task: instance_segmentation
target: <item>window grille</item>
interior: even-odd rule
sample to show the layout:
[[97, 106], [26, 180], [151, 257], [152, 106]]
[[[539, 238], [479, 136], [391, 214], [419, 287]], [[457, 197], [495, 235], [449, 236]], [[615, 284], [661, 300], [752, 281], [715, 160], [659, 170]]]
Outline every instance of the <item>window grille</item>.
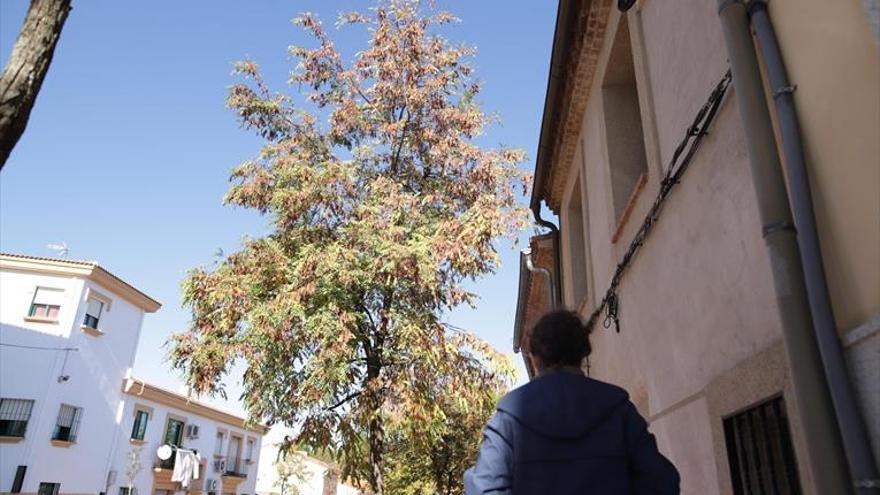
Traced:
[[66, 404], [62, 404], [60, 409], [52, 439], [57, 440], [71, 442], [75, 442], [77, 437], [77, 432], [81, 416], [81, 408], [74, 407]]
[[13, 399], [4, 398], [0, 400], [0, 436], [24, 437], [27, 425], [30, 418], [34, 402], [33, 400]]
[[43, 482], [39, 484], [38, 495], [58, 495], [60, 488], [60, 483], [47, 483]]
[[733, 492], [737, 495], [767, 494], [794, 495], [801, 493], [798, 474], [784, 402], [781, 396], [749, 408], [724, 420], [724, 427]]

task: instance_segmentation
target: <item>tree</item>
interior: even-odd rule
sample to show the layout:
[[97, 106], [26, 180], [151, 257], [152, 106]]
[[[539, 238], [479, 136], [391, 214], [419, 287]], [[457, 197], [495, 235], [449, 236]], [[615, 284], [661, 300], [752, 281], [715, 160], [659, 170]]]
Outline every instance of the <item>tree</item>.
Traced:
[[71, 7], [71, 0], [32, 0], [21, 31], [14, 45], [12, 53], [0, 77], [0, 170], [4, 166], [12, 150], [25, 130], [32, 109], [52, 59], [57, 42]]
[[[482, 436], [482, 430], [494, 412], [498, 400], [509, 387], [514, 376], [514, 370], [507, 360], [490, 348], [485, 348], [489, 354], [482, 358], [496, 371], [493, 378], [484, 380], [468, 374], [478, 370], [472, 368], [451, 376], [435, 375], [434, 387], [426, 393], [431, 394], [434, 407], [431, 426], [426, 431], [420, 422], [412, 422], [405, 414], [396, 416], [397, 420], [392, 422], [387, 454], [389, 465], [388, 487], [390, 492], [397, 494], [412, 495], [426, 494], [449, 495], [463, 492], [463, 472], [474, 463]], [[473, 383], [482, 384], [478, 388]]]
[[467, 62], [473, 49], [452, 45], [434, 31], [455, 18], [412, 0], [390, 0], [367, 12], [340, 15], [340, 24], [368, 25], [367, 46], [346, 62], [316, 17], [307, 13], [295, 20], [315, 39], [316, 46], [290, 48], [299, 61], [290, 81], [302, 90], [303, 104], [296, 105], [292, 96], [271, 92], [254, 61], [238, 62], [235, 70], [247, 80], [232, 87], [226, 104], [237, 113], [243, 127], [254, 131], [266, 141], [258, 157], [233, 169], [227, 204], [255, 209], [270, 217], [274, 228], [267, 236], [245, 240], [241, 249], [211, 267], [192, 269], [183, 283], [183, 301], [193, 311], [191, 328], [171, 338], [171, 361], [199, 393], [224, 393], [220, 380], [234, 360], [245, 359], [243, 402], [254, 417], [301, 427], [296, 443], [309, 446], [335, 446], [344, 477], [367, 481], [375, 494], [384, 492], [385, 427], [392, 411], [407, 417], [413, 431], [430, 429], [438, 412], [432, 392], [437, 377], [471, 376], [471, 387], [493, 386], [496, 371], [485, 360], [487, 344], [442, 322], [444, 313], [462, 304], [472, 304], [475, 296], [464, 288], [464, 282], [493, 272], [499, 263], [495, 242], [502, 237], [514, 238], [527, 224], [526, 211], [517, 198], [525, 192], [528, 177], [515, 167], [524, 158], [521, 150], [483, 148], [474, 141], [493, 120], [481, 111], [475, 99], [480, 89]]
[[297, 451], [279, 451], [275, 465], [277, 474], [276, 487], [280, 488], [281, 495], [301, 495], [300, 485], [304, 482], [309, 481], [311, 474], [309, 473], [305, 464], [305, 455]]
[[134, 445], [129, 451], [127, 455], [126, 474], [127, 485], [128, 491], [128, 495], [135, 495], [133, 489], [135, 479], [142, 468], [141, 457], [142, 445]]

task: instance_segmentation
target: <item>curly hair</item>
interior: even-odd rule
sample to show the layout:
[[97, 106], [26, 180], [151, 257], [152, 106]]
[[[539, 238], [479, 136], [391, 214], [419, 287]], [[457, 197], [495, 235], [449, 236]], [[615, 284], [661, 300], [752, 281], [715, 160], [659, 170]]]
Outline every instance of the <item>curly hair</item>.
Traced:
[[569, 310], [554, 310], [542, 316], [532, 329], [528, 339], [528, 352], [539, 357], [545, 366], [580, 366], [584, 358], [590, 354], [589, 331], [577, 313]]

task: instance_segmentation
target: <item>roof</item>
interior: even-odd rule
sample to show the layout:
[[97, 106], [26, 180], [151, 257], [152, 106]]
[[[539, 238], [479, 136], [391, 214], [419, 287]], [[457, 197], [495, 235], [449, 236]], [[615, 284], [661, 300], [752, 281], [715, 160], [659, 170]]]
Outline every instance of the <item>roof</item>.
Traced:
[[612, 5], [612, 0], [559, 0], [548, 81], [534, 175], [534, 183], [530, 203], [533, 210], [543, 199], [553, 212], [559, 211], [566, 172], [573, 160], [580, 131], [581, 122], [596, 69]]
[[0, 269], [37, 273], [42, 273], [67, 276], [76, 276], [88, 279], [111, 291], [146, 312], [153, 313], [161, 307], [160, 303], [113, 274], [102, 267], [96, 261], [62, 259], [7, 253], [0, 253]]
[[270, 427], [262, 424], [250, 422], [245, 418], [230, 413], [206, 404], [195, 399], [145, 382], [136, 378], [128, 378], [123, 381], [123, 392], [134, 397], [139, 397], [181, 410], [189, 412], [231, 426], [241, 428], [264, 436]]

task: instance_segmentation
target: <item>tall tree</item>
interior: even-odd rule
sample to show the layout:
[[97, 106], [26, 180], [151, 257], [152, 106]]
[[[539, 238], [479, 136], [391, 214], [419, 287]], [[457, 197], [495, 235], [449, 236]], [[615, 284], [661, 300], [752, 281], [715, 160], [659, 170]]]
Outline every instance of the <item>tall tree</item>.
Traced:
[[32, 109], [52, 59], [58, 39], [71, 8], [71, 0], [32, 0], [21, 31], [17, 39], [10, 57], [0, 77], [0, 170], [4, 166], [12, 150], [25, 130]]
[[[222, 393], [220, 379], [235, 359], [244, 358], [248, 366], [243, 378], [245, 405], [255, 417], [301, 427], [297, 443], [319, 447], [337, 444], [344, 475], [367, 480], [375, 494], [383, 494], [385, 427], [392, 410], [429, 429], [438, 412], [432, 392], [437, 377], [474, 376], [473, 387], [490, 386], [495, 377], [483, 358], [486, 343], [442, 323], [443, 313], [475, 299], [462, 283], [494, 271], [499, 261], [494, 242], [501, 237], [515, 237], [528, 221], [517, 195], [525, 193], [527, 178], [515, 165], [524, 158], [521, 150], [482, 148], [474, 140], [492, 120], [481, 111], [475, 99], [480, 89], [467, 62], [473, 50], [448, 43], [435, 28], [455, 20], [449, 13], [437, 12], [415, 0], [389, 0], [366, 12], [340, 15], [339, 24], [367, 25], [367, 45], [346, 62], [316, 17], [308, 13], [295, 20], [315, 39], [315, 46], [289, 49], [299, 60], [290, 82], [301, 90], [301, 105], [290, 96], [270, 91], [253, 61], [238, 62], [236, 71], [248, 80], [232, 87], [227, 102], [245, 126], [266, 140], [259, 157], [234, 168], [226, 203], [256, 209], [271, 218], [275, 230], [263, 237], [246, 240], [242, 248], [210, 268], [196, 268], [183, 281], [183, 300], [192, 310], [192, 327], [171, 339], [172, 364], [185, 372], [189, 384], [202, 393]], [[370, 460], [365, 473], [361, 459]]]

